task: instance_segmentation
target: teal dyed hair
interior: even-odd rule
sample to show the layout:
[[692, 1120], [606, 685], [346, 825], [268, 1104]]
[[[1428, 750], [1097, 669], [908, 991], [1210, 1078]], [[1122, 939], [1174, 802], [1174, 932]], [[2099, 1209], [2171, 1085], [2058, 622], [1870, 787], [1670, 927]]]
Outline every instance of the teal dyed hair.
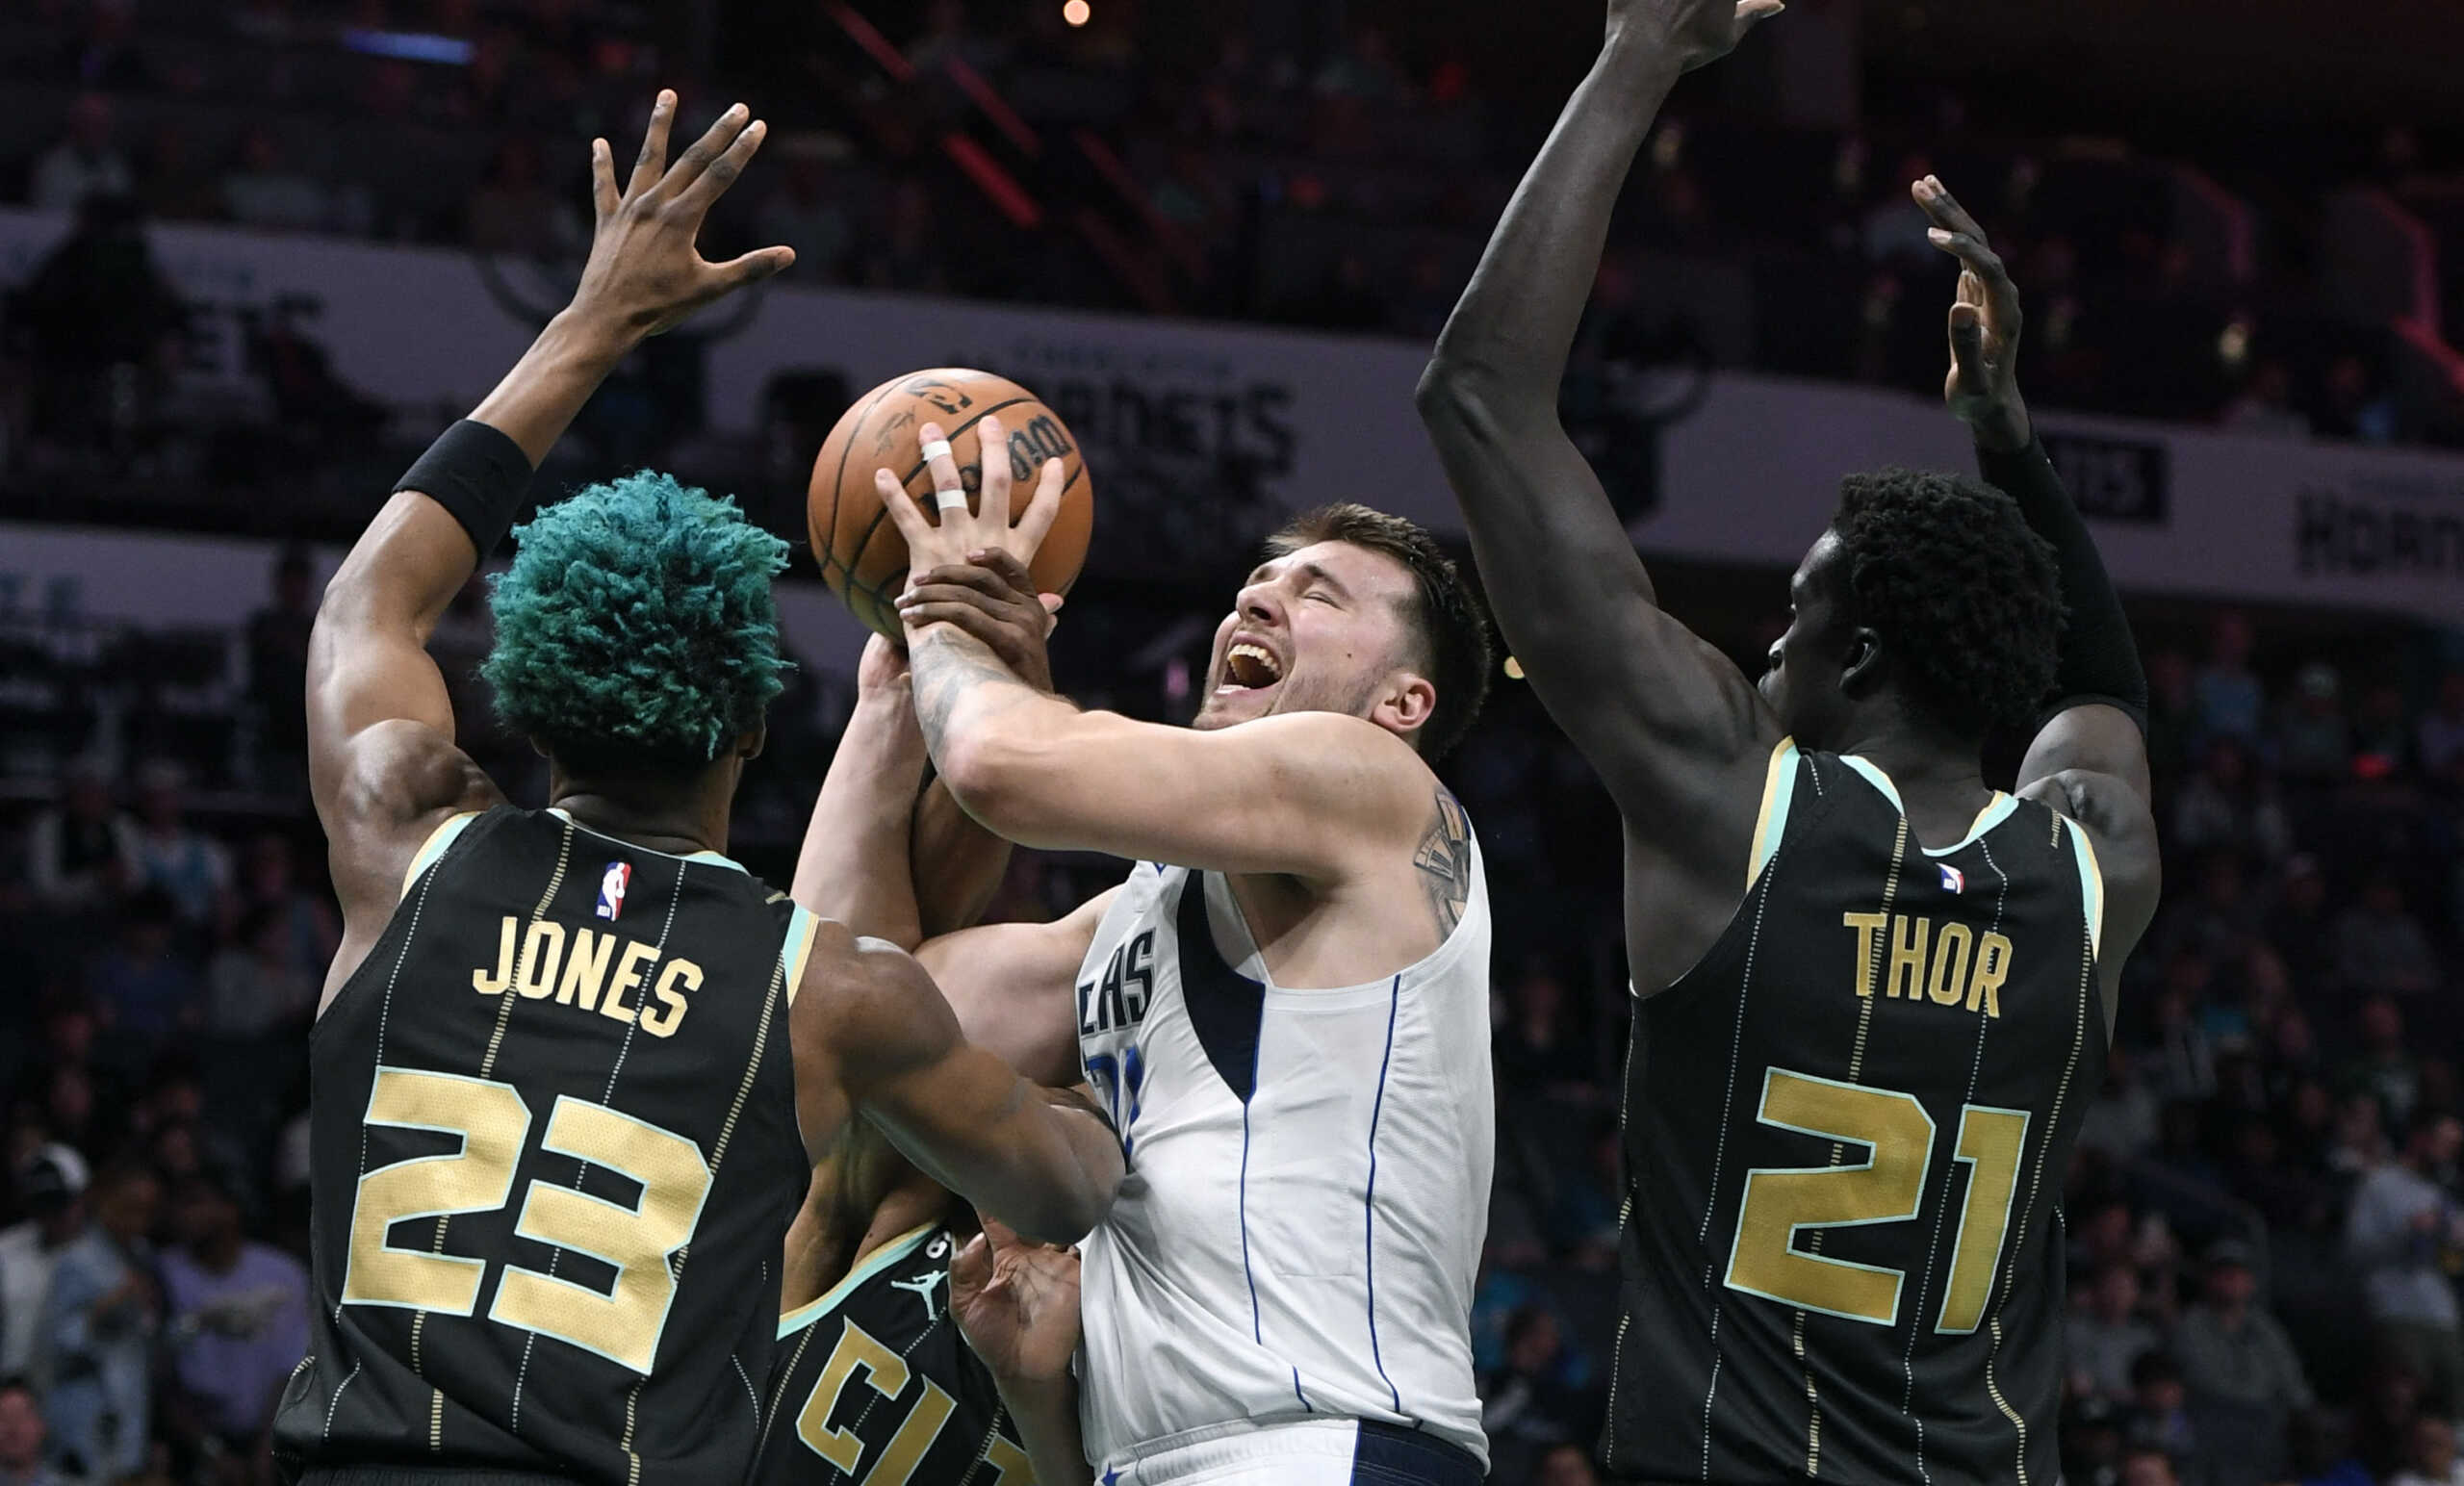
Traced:
[[735, 504], [682, 486], [670, 475], [648, 471], [583, 490], [515, 529], [519, 546], [511, 569], [490, 580], [497, 638], [482, 670], [503, 723], [575, 767], [695, 768], [718, 758], [736, 737], [760, 726], [768, 704], [784, 686], [771, 578], [787, 564], [787, 544], [746, 522]]

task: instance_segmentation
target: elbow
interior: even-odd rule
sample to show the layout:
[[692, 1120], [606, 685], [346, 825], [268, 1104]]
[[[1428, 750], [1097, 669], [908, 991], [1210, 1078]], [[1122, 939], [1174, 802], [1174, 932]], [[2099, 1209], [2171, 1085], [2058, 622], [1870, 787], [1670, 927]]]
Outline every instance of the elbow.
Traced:
[[937, 764], [949, 791], [967, 815], [988, 831], [1014, 844], [1059, 850], [1076, 844], [1070, 824], [1058, 807], [1072, 774], [1083, 767], [1084, 751], [1076, 747], [1071, 736], [1052, 725], [1040, 722], [1032, 725], [982, 727], [967, 730], [945, 746]]
[[1443, 450], [1450, 447], [1466, 451], [1526, 442], [1545, 436], [1557, 428], [1554, 386], [1529, 387], [1481, 362], [1450, 354], [1442, 349], [1424, 368], [1415, 391], [1415, 404], [1424, 425]]
[[1019, 770], [1008, 744], [978, 730], [950, 743], [936, 762], [943, 784], [960, 808], [997, 835], [1012, 835], [1007, 827], [1015, 822], [1020, 792]]
[[1486, 378], [1475, 366], [1441, 349], [1425, 367], [1415, 388], [1415, 404], [1424, 422], [1432, 427], [1457, 425], [1472, 422], [1476, 414], [1485, 406], [1490, 394]]
[[1033, 1221], [1015, 1225], [1021, 1235], [1039, 1243], [1067, 1247], [1080, 1242], [1109, 1216], [1124, 1169], [1116, 1147], [1104, 1152], [1092, 1164], [1082, 1164], [1076, 1179], [1053, 1185], [1033, 1213], [1020, 1215]]

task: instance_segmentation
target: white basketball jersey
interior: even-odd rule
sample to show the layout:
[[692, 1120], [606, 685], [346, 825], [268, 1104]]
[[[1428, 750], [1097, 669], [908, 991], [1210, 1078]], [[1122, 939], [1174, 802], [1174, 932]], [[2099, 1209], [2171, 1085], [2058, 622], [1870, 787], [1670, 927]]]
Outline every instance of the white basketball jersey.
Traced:
[[1488, 1009], [1491, 927], [1476, 841], [1470, 899], [1452, 934], [1421, 962], [1374, 983], [1333, 990], [1274, 986], [1221, 875], [1141, 862], [1100, 924], [1076, 986], [1083, 1066], [1128, 1149], [1129, 1170], [1111, 1217], [1083, 1244], [1082, 1420], [1089, 1455], [1101, 1466], [1194, 1437], [1297, 1419], [1371, 1419], [1425, 1430], [1486, 1459], [1467, 1328], [1493, 1173], [1494, 1119]]

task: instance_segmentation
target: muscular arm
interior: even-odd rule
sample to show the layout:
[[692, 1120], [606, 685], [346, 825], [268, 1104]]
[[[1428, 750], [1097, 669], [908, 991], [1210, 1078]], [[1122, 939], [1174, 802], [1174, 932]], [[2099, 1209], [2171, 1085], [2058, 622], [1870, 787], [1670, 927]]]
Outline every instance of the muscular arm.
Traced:
[[2105, 888], [2103, 932], [2098, 953], [2108, 1032], [2117, 1018], [2120, 966], [2153, 917], [2161, 884], [2144, 727], [2148, 690], [2129, 623], [2091, 533], [2036, 436], [2015, 375], [2023, 319], [2017, 289], [1976, 222], [1936, 177], [1912, 184], [1912, 196], [1933, 221], [1932, 241], [1963, 266], [1948, 323], [1951, 367], [1945, 382], [1945, 401], [1975, 434], [1981, 474], [2009, 496], [2053, 551], [2066, 620], [2049, 709], [2020, 767], [2015, 793], [2046, 803], [2081, 825], [2095, 851]]
[[870, 640], [859, 667], [857, 703], [837, 744], [808, 824], [790, 891], [807, 910], [911, 951], [928, 935], [945, 934], [972, 923], [986, 910], [1009, 859], [1011, 845], [967, 817], [940, 780], [923, 784], [929, 756], [915, 718], [904, 657], [884, 638]]
[[1408, 744], [1363, 719], [1318, 712], [1280, 715], [1212, 732], [1147, 724], [1111, 713], [1084, 711], [1019, 679], [982, 641], [947, 623], [913, 633], [910, 647], [918, 716], [935, 759], [960, 805], [989, 829], [1024, 846], [1095, 851], [1232, 873], [1284, 873], [1325, 886], [1415, 845], [1426, 822], [1434, 781]]
[[1002, 924], [970, 928], [927, 940], [917, 952], [918, 961], [942, 988], [968, 1038], [994, 1050], [1028, 1078], [1047, 1087], [1068, 1087], [1082, 1082], [1074, 990], [1077, 973], [1104, 915], [1119, 889], [1100, 893], [1061, 920], [1044, 924]]
[[1101, 1117], [1073, 1094], [1037, 1088], [992, 1051], [966, 1039], [948, 1002], [913, 958], [879, 940], [858, 940], [839, 925], [824, 924], [804, 979], [793, 1020], [799, 1109], [808, 1149], [825, 1155], [847, 1117], [866, 1117], [931, 1178], [1019, 1230], [1043, 1242], [1074, 1243], [1107, 1212], [1123, 1170], [1120, 1145]]
[[[1609, 39], [1512, 199], [1420, 383], [1419, 406], [1462, 506], [1489, 601], [1511, 648], [1547, 707], [1602, 777], [1629, 821], [1699, 820], [1702, 803], [1753, 797], [1778, 728], [1737, 668], [1658, 607], [1651, 580], [1594, 474], [1560, 426], [1557, 393], [1621, 186], [1654, 116], [1684, 66], [1683, 54], [1655, 28], [1612, 22]], [[1720, 832], [1723, 857], [1744, 858], [1753, 810], [1732, 830]]]
[[[306, 670], [311, 793], [332, 847], [333, 878], [345, 910], [345, 939], [328, 976], [329, 992], [356, 966], [392, 910], [403, 873], [429, 830], [449, 812], [483, 807], [501, 796], [453, 742], [454, 724], [442, 674], [424, 649], [433, 628], [482, 555], [458, 519], [430, 495], [409, 488], [392, 496], [328, 585], [311, 637]], [[765, 249], [717, 266], [702, 260], [694, 244], [703, 217], [758, 147], [765, 130], [739, 106], [731, 110], [670, 167], [665, 155], [676, 96], [661, 92], [629, 181], [620, 192], [607, 142], [593, 141], [594, 239], [576, 295], [471, 417], [504, 437], [498, 462], [537, 466], [609, 372], [641, 338], [676, 323], [696, 308], [793, 261], [786, 248]]]
[[[454, 721], [443, 674], [424, 648], [433, 628], [474, 572], [480, 555], [459, 522], [426, 494], [405, 490], [390, 500], [329, 582], [313, 629], [308, 659], [307, 701], [312, 795], [332, 848], [348, 937], [366, 937], [370, 919], [390, 912], [403, 870], [432, 823], [449, 811], [483, 807], [500, 796], [453, 742]], [[625, 338], [605, 322], [569, 313], [558, 317], [472, 417], [506, 434], [535, 467], [626, 349]]]

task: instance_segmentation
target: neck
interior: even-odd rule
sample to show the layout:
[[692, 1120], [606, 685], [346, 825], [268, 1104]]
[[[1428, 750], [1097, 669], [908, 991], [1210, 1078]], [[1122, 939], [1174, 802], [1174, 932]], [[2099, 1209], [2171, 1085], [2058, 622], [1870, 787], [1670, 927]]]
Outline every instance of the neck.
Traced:
[[552, 770], [551, 803], [592, 830], [655, 850], [683, 856], [702, 851], [723, 852], [727, 840], [732, 778], [719, 763], [688, 781], [574, 778]]
[[1900, 723], [1889, 726], [1852, 730], [1851, 736], [1857, 740], [1838, 752], [1862, 756], [1883, 770], [1904, 792], [1968, 788], [1983, 791], [1981, 749], [1977, 742], [1917, 731]]
[[198, 1245], [196, 1257], [203, 1267], [218, 1273], [227, 1271], [236, 1264], [241, 1252], [241, 1241], [237, 1233], [215, 1237]]

